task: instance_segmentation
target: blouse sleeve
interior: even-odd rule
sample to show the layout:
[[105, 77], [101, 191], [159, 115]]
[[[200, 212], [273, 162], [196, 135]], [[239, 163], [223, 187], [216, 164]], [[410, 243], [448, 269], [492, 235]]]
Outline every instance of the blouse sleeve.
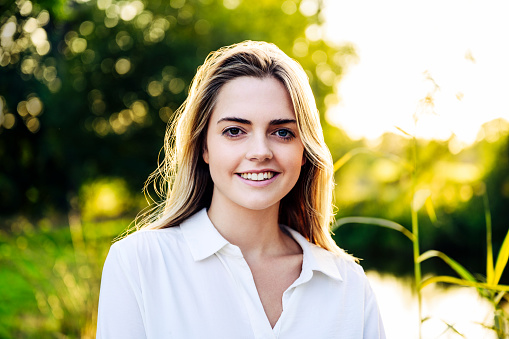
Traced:
[[139, 286], [136, 282], [135, 276], [131, 270], [128, 262], [119, 249], [117, 243], [111, 247], [105, 262], [102, 275], [99, 300], [97, 330], [96, 336], [98, 339], [121, 338], [146, 338], [143, 317], [143, 305]]
[[381, 317], [375, 295], [371, 287], [367, 281], [366, 283], [365, 289], [364, 320], [364, 331], [363, 337], [366, 339], [385, 339], [386, 337]]

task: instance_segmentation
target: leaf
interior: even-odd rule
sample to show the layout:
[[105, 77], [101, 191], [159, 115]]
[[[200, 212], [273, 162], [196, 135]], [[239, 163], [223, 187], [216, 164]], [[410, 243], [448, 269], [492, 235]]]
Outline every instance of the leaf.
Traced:
[[432, 192], [428, 189], [419, 189], [414, 193], [412, 201], [412, 209], [415, 211], [419, 211], [424, 205], [426, 201], [430, 196]]
[[431, 197], [431, 195], [426, 199], [425, 204], [426, 210], [433, 224], [437, 222], [437, 218], [433, 204]]
[[509, 258], [509, 230], [505, 238], [501, 248], [498, 254], [495, 268], [494, 273], [493, 284], [497, 284], [498, 283], [505, 268], [507, 264], [507, 262]]
[[388, 159], [398, 164], [402, 165], [405, 169], [409, 170], [413, 170], [413, 166], [412, 166], [402, 158], [396, 155], [388, 153], [381, 152], [377, 152], [369, 149], [360, 147], [361, 148], [355, 148], [351, 150], [345, 154], [338, 160], [334, 163], [333, 167], [333, 171], [336, 172], [355, 156], [359, 154], [372, 154], [372, 155]]
[[439, 251], [433, 250], [429, 250], [419, 256], [417, 260], [420, 263], [430, 258], [437, 257], [441, 259], [451, 267], [458, 275], [464, 279], [472, 282], [476, 282], [476, 280], [472, 274], [460, 264], [445, 254]]
[[384, 227], [398, 231], [404, 234], [408, 238], [412, 241], [416, 240], [415, 239], [414, 235], [405, 227], [397, 223], [390, 220], [378, 218], [366, 217], [345, 217], [337, 220], [333, 226], [333, 230], [345, 224], [352, 223], [367, 224]]
[[333, 171], [335, 172], [345, 165], [348, 161], [356, 155], [358, 154], [365, 153], [370, 153], [372, 152], [368, 149], [364, 148], [356, 148], [351, 150], [342, 156], [339, 160], [334, 163]]
[[506, 292], [502, 291], [503, 292], [499, 292], [495, 298], [493, 300], [496, 305], [499, 304], [503, 297], [505, 300], [507, 296], [506, 297]]
[[394, 126], [394, 127], [407, 136], [411, 137], [412, 139], [413, 137], [413, 135], [412, 135], [401, 128], [397, 126]]
[[432, 277], [425, 280], [421, 283], [421, 289], [428, 285], [435, 283], [441, 282], [459, 285], [462, 286], [466, 286], [497, 291], [509, 292], [509, 285], [491, 285], [484, 283], [472, 281], [467, 280], [449, 276], [435, 276], [437, 277]]
[[489, 202], [487, 192], [483, 196], [484, 207], [484, 211], [486, 223], [486, 232], [487, 254], [487, 267], [486, 265], [487, 274], [486, 275], [488, 284], [492, 284], [495, 283], [494, 278], [494, 261], [493, 257], [492, 238], [492, 225], [491, 214], [489, 206]]
[[441, 320], [447, 327], [442, 333], [440, 336], [444, 334], [448, 331], [451, 330], [455, 333], [464, 338], [465, 338], [465, 336], [457, 330], [454, 326], [454, 325], [449, 323], [444, 320]]

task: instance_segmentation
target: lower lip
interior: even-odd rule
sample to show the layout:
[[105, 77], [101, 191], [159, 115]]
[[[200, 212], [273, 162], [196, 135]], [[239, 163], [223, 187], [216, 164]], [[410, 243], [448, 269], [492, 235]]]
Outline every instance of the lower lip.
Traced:
[[237, 174], [237, 177], [244, 183], [253, 187], [264, 187], [274, 182], [279, 175], [279, 173], [277, 173], [270, 179], [258, 181], [250, 180], [242, 178], [241, 176]]

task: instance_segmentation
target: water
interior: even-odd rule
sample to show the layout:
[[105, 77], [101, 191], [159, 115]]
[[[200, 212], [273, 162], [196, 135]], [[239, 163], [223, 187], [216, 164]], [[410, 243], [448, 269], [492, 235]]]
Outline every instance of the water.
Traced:
[[[460, 338], [477, 339], [497, 339], [494, 331], [487, 329], [482, 325], [493, 326], [493, 308], [487, 300], [480, 297], [475, 288], [455, 286], [445, 289], [432, 284], [423, 288], [423, 318], [430, 317], [422, 325], [422, 339], [456, 339]], [[367, 275], [373, 289], [376, 294], [385, 328], [387, 337], [393, 339], [418, 339], [418, 309], [417, 296], [411, 289], [412, 280], [408, 279], [403, 279], [390, 275], [381, 275], [373, 271], [368, 271]]]

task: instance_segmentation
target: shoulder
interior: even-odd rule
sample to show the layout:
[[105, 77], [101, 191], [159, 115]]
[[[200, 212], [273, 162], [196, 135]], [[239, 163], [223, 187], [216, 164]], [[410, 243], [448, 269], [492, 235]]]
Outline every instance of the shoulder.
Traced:
[[178, 241], [182, 234], [180, 226], [161, 229], [142, 229], [130, 234], [116, 242], [112, 245], [121, 248], [130, 248], [142, 246], [145, 244], [163, 241]]
[[348, 255], [346, 257], [338, 255], [335, 255], [336, 259], [335, 260], [336, 264], [342, 275], [347, 275], [363, 281], [367, 280], [366, 275], [362, 266]]
[[358, 263], [357, 259], [343, 251], [337, 253], [326, 250], [313, 244], [310, 245], [314, 247], [316, 252], [320, 253], [318, 257], [321, 261], [329, 263], [330, 265], [335, 267], [331, 271], [339, 274], [340, 280], [347, 283], [349, 285], [354, 285], [358, 287], [364, 286], [368, 284], [368, 281], [363, 267]]
[[168, 252], [175, 252], [182, 246], [183, 238], [181, 230], [179, 226], [164, 229], [150, 230], [140, 230], [135, 232], [116, 242], [111, 246], [109, 255], [114, 255], [127, 262], [142, 261], [150, 259], [162, 254], [168, 254]]

